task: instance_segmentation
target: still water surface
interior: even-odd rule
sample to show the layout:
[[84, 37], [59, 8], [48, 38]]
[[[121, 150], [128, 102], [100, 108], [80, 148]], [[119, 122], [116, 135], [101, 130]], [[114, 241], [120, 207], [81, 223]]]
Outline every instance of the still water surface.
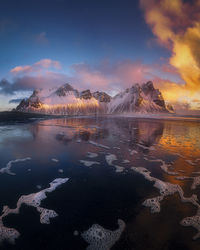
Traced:
[[[88, 243], [82, 238], [81, 233], [87, 230], [94, 224], [98, 224], [107, 229], [114, 230], [118, 229], [117, 219], [125, 221], [126, 226], [120, 238], [112, 248], [116, 250], [168, 249], [199, 249], [200, 239], [192, 240], [197, 231], [194, 227], [183, 227], [180, 223], [183, 218], [196, 215], [197, 209], [193, 204], [182, 202], [178, 193], [166, 196], [161, 202], [161, 213], [151, 213], [151, 208], [141, 205], [146, 199], [159, 196], [159, 190], [153, 184], [142, 175], [133, 170], [132, 167], [143, 167], [150, 171], [152, 176], [164, 182], [178, 184], [184, 192], [185, 198], [195, 194], [200, 198], [200, 185], [196, 185], [195, 189], [191, 189], [195, 177], [200, 176], [200, 123], [192, 121], [174, 121], [126, 118], [100, 118], [73, 118], [46, 120], [37, 121], [27, 124], [6, 125], [0, 126], [0, 152], [1, 164], [0, 168], [4, 168], [9, 161], [28, 157], [32, 160], [12, 163], [11, 170], [15, 175], [0, 172], [0, 210], [5, 204], [14, 209], [20, 196], [35, 193], [48, 187], [49, 183], [57, 178], [70, 178], [67, 182], [48, 194], [46, 199], [41, 202], [42, 207], [55, 210], [58, 216], [50, 220], [51, 224], [41, 224], [39, 214], [34, 207], [22, 205], [19, 214], [11, 214], [3, 219], [4, 226], [16, 229], [20, 234], [14, 245], [4, 242], [1, 249], [53, 249], [78, 250], [87, 249]], [[110, 155], [116, 159], [110, 164], [105, 158]], [[167, 169], [161, 168], [161, 161], [166, 164]], [[91, 161], [95, 163], [89, 167]]]

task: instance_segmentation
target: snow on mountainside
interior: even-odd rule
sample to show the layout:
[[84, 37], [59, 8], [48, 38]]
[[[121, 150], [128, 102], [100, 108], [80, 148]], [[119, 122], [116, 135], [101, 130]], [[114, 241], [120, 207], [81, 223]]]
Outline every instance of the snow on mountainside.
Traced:
[[133, 112], [153, 112], [151, 113], [160, 112], [173, 112], [172, 106], [166, 105], [162, 95], [159, 90], [154, 88], [153, 83], [150, 81], [142, 85], [136, 84], [122, 92], [118, 94], [113, 98], [104, 92], [97, 91], [93, 93], [89, 90], [85, 90], [81, 92], [75, 89], [68, 83], [56, 89], [52, 89], [48, 91], [38, 90], [33, 91], [33, 94], [27, 99], [22, 100], [20, 104], [17, 106], [16, 110], [26, 112], [35, 112], [51, 114], [77, 115], [86, 114], [96, 114], [100, 113], [107, 114], [128, 113]]
[[110, 104], [108, 108], [108, 112], [110, 113], [114, 113], [135, 112], [169, 112], [165, 104], [165, 102], [160, 91], [159, 90], [154, 88], [153, 83], [150, 81], [140, 86], [141, 85], [137, 84], [133, 85], [132, 87], [125, 90], [125, 91], [118, 94], [113, 98], [112, 99]]
[[51, 114], [77, 115], [86, 114], [93, 114], [97, 113], [104, 112], [104, 106], [99, 104], [99, 101], [93, 97], [89, 90], [80, 92], [72, 87], [70, 84], [66, 84], [52, 91], [35, 90], [31, 96], [27, 99], [22, 100], [20, 104], [16, 108], [17, 111], [30, 112], [35, 112]]

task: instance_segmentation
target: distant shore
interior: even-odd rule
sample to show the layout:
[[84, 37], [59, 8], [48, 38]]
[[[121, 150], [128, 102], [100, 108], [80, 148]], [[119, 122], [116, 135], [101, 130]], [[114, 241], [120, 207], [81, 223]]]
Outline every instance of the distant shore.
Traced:
[[36, 113], [27, 113], [15, 111], [2, 111], [4, 112], [0, 112], [0, 124], [5, 123], [16, 123], [14, 122], [21, 123], [30, 122], [39, 119], [48, 119], [53, 118], [56, 116], [42, 114]]
[[104, 114], [106, 115], [101, 114], [97, 115], [93, 114], [87, 115], [55, 115], [47, 114], [33, 113], [14, 111], [2, 111], [4, 112], [0, 112], [0, 124], [2, 124], [7, 123], [5, 124], [14, 123], [23, 123], [32, 122], [36, 120], [49, 119], [70, 118], [76, 118], [99, 117], [125, 118], [142, 119], [151, 119], [160, 120], [181, 121], [187, 121], [200, 122], [200, 116], [185, 115], [171, 114], [159, 114], [141, 113], [129, 114], [131, 113], [119, 114]]
[[198, 114], [197, 116], [193, 115], [188, 115], [165, 113], [158, 113], [154, 114], [148, 113], [137, 113], [133, 114], [127, 113], [123, 113], [125, 114], [112, 115], [115, 117], [119, 117], [139, 119], [151, 119], [162, 120], [179, 121], [191, 121], [200, 122], [200, 117]]

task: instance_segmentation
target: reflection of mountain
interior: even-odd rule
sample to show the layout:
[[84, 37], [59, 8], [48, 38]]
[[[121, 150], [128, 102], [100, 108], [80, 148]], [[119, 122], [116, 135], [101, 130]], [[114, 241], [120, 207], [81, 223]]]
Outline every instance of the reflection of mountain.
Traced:
[[56, 140], [56, 141], [61, 142], [65, 144], [69, 144], [69, 143], [77, 140], [86, 141], [100, 139], [104, 139], [108, 137], [110, 131], [106, 128], [97, 126], [96, 124], [96, 120], [95, 119], [85, 118], [64, 118], [62, 119], [55, 119], [40, 121], [39, 123], [35, 123], [30, 129], [32, 133], [34, 138], [37, 138], [37, 136], [41, 136], [45, 137], [46, 135], [49, 139], [53, 136]]
[[[172, 164], [177, 171], [187, 168], [185, 173], [190, 174], [188, 164], [185, 160], [193, 157], [200, 158], [200, 152], [199, 125], [193, 122], [188, 122], [184, 124], [179, 121], [153, 120], [146, 119], [125, 118], [97, 117], [95, 118], [68, 118], [45, 120], [40, 121], [23, 126], [19, 126], [23, 131], [23, 135], [14, 137], [14, 141], [19, 140], [15, 146], [16, 155], [20, 155], [22, 151], [25, 156], [32, 154], [39, 155], [45, 160], [49, 157], [55, 157], [60, 151], [63, 152], [63, 157], [71, 158], [70, 154], [77, 156], [84, 152], [84, 155], [87, 151], [94, 152], [110, 152], [116, 154], [118, 158], [123, 157], [123, 159], [136, 159], [143, 158], [143, 154], [157, 157], [157, 159], [168, 159], [169, 161], [177, 159], [177, 163]], [[95, 144], [87, 143], [90, 141], [110, 147], [110, 150], [99, 149]], [[13, 146], [13, 140], [9, 139], [12, 132], [8, 131], [5, 142]], [[23, 136], [29, 134], [28, 138]], [[185, 158], [181, 158], [182, 154]], [[166, 158], [162, 155], [165, 154]], [[159, 165], [159, 162], [155, 164]]]
[[164, 128], [164, 124], [160, 122], [153, 122], [150, 121], [146, 122], [139, 122], [138, 125], [139, 129], [138, 142], [148, 147], [158, 142], [162, 136]]
[[126, 122], [124, 122], [123, 118], [116, 118], [118, 119], [113, 119], [112, 126], [111, 124], [112, 129], [112, 133], [116, 134], [116, 136], [121, 136], [119, 137], [122, 141], [124, 140], [129, 141], [129, 145], [133, 148], [137, 149], [138, 150], [142, 150], [142, 147], [138, 147], [138, 143], [142, 145], [147, 149], [159, 141], [162, 136], [164, 128], [164, 122], [162, 121], [151, 121], [149, 120], [147, 121], [139, 119], [134, 120], [130, 118], [131, 119], [126, 119]]
[[64, 123], [66, 127], [71, 128], [71, 132], [73, 133], [67, 133], [65, 132], [56, 134], [56, 140], [61, 141], [66, 144], [70, 142], [70, 141], [77, 140], [86, 141], [100, 139], [104, 139], [108, 137], [110, 132], [109, 129], [105, 128], [101, 128], [97, 126], [92, 126], [91, 124], [92, 120], [88, 119], [75, 119], [72, 118], [68, 119], [64, 119], [56, 120], [60, 122], [56, 125], [59, 126], [63, 127]]
[[[90, 140], [95, 141], [102, 140], [106, 139], [107, 141], [111, 140], [111, 144], [114, 139], [119, 142], [122, 141], [127, 142], [130, 148], [140, 150], [138, 151], [146, 150], [154, 144], [158, 142], [162, 136], [163, 131], [164, 127], [164, 122], [154, 121], [148, 121], [128, 119], [124, 123], [124, 119], [120, 118], [100, 118], [96, 119], [88, 118], [65, 118], [61, 119], [49, 120], [42, 121], [34, 125], [38, 128], [33, 130], [35, 136], [37, 136], [36, 133], [40, 133], [40, 135], [47, 134], [46, 136], [52, 136], [59, 142], [66, 144], [68, 144], [78, 140], [84, 141], [88, 141]], [[143, 145], [145, 149], [138, 145], [138, 144]]]
[[161, 93], [159, 90], [154, 88], [153, 83], [150, 81], [142, 85], [136, 84], [122, 92], [118, 94], [113, 98], [104, 92], [97, 91], [93, 93], [89, 90], [85, 90], [81, 92], [75, 89], [70, 85], [66, 84], [56, 89], [46, 91], [42, 90], [35, 90], [31, 96], [27, 99], [22, 100], [20, 104], [17, 106], [16, 110], [20, 111], [31, 112], [35, 112], [53, 114], [71, 115], [92, 114], [97, 114], [101, 113], [106, 114], [126, 113], [145, 112], [173, 112], [173, 108], [169, 105], [166, 105]]
[[58, 133], [60, 134], [56, 134], [55, 139], [58, 141], [60, 141], [64, 143], [65, 144], [71, 143], [70, 142], [74, 139], [72, 138], [67, 136], [63, 133]]

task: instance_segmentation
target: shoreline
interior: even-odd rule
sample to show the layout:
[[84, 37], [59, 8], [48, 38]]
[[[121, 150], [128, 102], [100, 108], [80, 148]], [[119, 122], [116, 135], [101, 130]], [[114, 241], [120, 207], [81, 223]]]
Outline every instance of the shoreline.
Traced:
[[31, 122], [39, 120], [48, 119], [53, 119], [74, 118], [93, 118], [98, 117], [113, 118], [126, 118], [156, 120], [161, 120], [187, 122], [200, 122], [200, 116], [186, 115], [185, 116], [176, 114], [159, 114], [161, 113], [151, 114], [146, 113], [142, 114], [140, 113], [132, 114], [128, 113], [120, 114], [101, 114], [95, 115], [97, 114], [79, 115], [54, 115], [50, 114], [34, 113], [25, 112], [13, 111], [2, 111], [4, 112], [0, 112], [0, 124], [9, 123], [24, 123]]

